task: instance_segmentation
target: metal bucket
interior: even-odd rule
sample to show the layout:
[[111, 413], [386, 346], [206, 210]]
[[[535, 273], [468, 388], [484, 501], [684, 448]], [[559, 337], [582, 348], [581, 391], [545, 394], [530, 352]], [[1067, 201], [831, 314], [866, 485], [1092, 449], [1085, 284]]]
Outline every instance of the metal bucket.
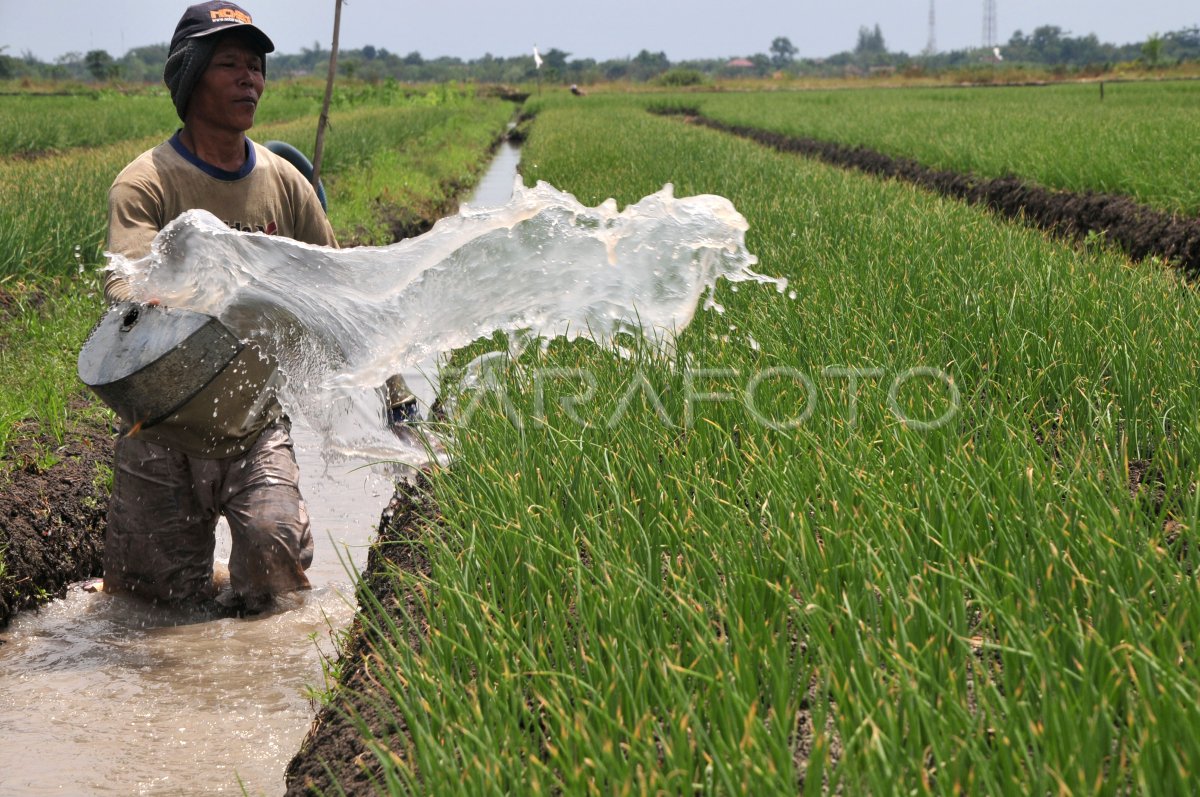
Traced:
[[274, 393], [277, 369], [274, 362], [251, 344], [240, 341], [215, 317], [182, 309], [122, 302], [109, 310], [92, 331], [78, 358], [78, 377], [118, 414], [130, 434], [198, 456], [221, 457], [242, 452], [254, 441], [251, 434], [280, 412]]

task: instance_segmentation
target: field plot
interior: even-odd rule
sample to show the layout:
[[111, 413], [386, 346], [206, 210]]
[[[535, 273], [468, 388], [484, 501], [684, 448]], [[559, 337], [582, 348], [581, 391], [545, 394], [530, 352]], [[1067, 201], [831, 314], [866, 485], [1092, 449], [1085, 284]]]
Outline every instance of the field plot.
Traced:
[[[0, 157], [16, 155], [28, 158], [80, 147], [96, 147], [151, 135], [167, 137], [181, 124], [164, 86], [160, 91], [127, 95], [105, 92], [69, 96], [20, 94], [0, 96]], [[265, 96], [256, 119], [260, 124], [313, 115], [319, 111], [319, 97], [290, 92], [281, 97]]]
[[1194, 215], [1200, 212], [1200, 190], [1193, 176], [1200, 171], [1200, 151], [1194, 145], [1194, 131], [1200, 123], [1200, 83], [1177, 82], [1108, 84], [1102, 101], [1097, 84], [1036, 87], [908, 89], [695, 95], [678, 100], [723, 123], [756, 127], [788, 135], [868, 147], [896, 157], [908, 157], [928, 166], [992, 177], [1016, 176], [1055, 189], [1122, 194], [1165, 211]]
[[[543, 178], [592, 205], [612, 196], [623, 206], [672, 182], [678, 196], [713, 192], [730, 198], [750, 222], [748, 242], [764, 273], [790, 278], [789, 296], [764, 285], [717, 291], [724, 313], [702, 312], [667, 355], [639, 348], [626, 358], [582, 344], [525, 352], [456, 432], [454, 467], [433, 480], [443, 519], [395, 556], [429, 561], [429, 576], [396, 567], [395, 587], [415, 602], [426, 637], [410, 648], [407, 622], [375, 612], [373, 623], [392, 643], [372, 670], [399, 733], [375, 741], [381, 785], [430, 793], [809, 793], [1186, 792], [1200, 765], [1200, 669], [1193, 651], [1200, 625], [1197, 563], [1200, 307], [1192, 289], [1158, 270], [1060, 244], [960, 203], [765, 150], [751, 143], [647, 114], [640, 99], [592, 97], [541, 102], [521, 167], [527, 183]], [[720, 101], [757, 118], [792, 98], [739, 96]], [[1059, 152], [1044, 148], [1029, 155], [1052, 163]]]

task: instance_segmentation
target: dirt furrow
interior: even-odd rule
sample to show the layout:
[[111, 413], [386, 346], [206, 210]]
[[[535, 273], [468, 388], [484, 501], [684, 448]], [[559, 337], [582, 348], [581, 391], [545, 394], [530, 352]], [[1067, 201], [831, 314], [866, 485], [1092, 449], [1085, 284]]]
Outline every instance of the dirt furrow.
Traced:
[[782, 152], [795, 153], [876, 176], [906, 181], [940, 194], [987, 207], [1007, 217], [1013, 218], [1070, 240], [1097, 238], [1120, 247], [1132, 260], [1158, 257], [1177, 268], [1190, 278], [1200, 277], [1200, 219], [1179, 216], [1141, 204], [1126, 196], [1093, 192], [1055, 191], [1013, 176], [992, 178], [932, 168], [911, 159], [895, 157], [864, 147], [787, 135], [748, 126], [734, 125], [704, 116], [694, 109], [670, 109], [669, 113], [682, 115], [691, 123], [746, 138]]

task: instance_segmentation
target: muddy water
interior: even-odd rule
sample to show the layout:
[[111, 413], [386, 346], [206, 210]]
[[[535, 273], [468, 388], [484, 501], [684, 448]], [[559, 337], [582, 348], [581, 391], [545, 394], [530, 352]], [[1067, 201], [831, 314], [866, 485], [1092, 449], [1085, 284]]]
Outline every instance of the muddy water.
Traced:
[[[332, 637], [353, 618], [352, 580], [346, 567], [362, 568], [371, 536], [392, 489], [386, 478], [354, 462], [327, 466], [320, 455], [318, 438], [299, 421], [293, 431], [317, 547], [309, 577], [315, 588], [273, 612], [256, 619], [221, 619], [180, 611], [151, 610], [132, 600], [72, 587], [65, 599], [20, 616], [1, 634], [0, 652], [0, 795], [121, 795], [282, 794], [284, 768], [299, 747], [315, 713], [308, 690], [323, 687], [322, 661], [336, 649]], [[510, 196], [520, 152], [506, 141], [469, 204], [503, 204]], [[218, 531], [218, 559], [228, 556], [228, 532], [223, 522]]]
[[501, 205], [507, 202], [511, 196], [520, 158], [520, 148], [505, 139], [498, 148], [491, 165], [477, 186], [472, 197], [466, 202], [470, 206], [484, 206]]
[[[284, 766], [299, 746], [314, 714], [306, 689], [323, 686], [322, 658], [334, 652], [331, 630], [344, 628], [353, 616], [351, 580], [342, 561], [361, 567], [375, 522], [391, 491], [385, 481], [366, 470], [353, 471], [347, 464], [326, 469], [311, 431], [297, 424], [294, 433], [317, 549], [309, 576], [315, 588], [265, 616], [248, 620], [213, 618], [192, 612], [153, 610], [133, 600], [71, 587], [66, 599], [18, 617], [3, 635], [8, 642], [0, 647], [0, 793], [7, 795], [241, 794], [240, 781], [250, 794], [282, 794]], [[228, 530], [219, 528], [218, 559], [228, 555]]]

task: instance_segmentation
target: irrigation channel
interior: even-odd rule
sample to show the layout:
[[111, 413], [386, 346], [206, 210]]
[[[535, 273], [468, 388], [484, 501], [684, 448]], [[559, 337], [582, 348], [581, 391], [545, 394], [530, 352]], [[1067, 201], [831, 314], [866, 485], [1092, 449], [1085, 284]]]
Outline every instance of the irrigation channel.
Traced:
[[[393, 489], [388, 479], [356, 462], [326, 466], [316, 436], [298, 419], [293, 432], [317, 548], [309, 576], [314, 588], [278, 611], [253, 619], [213, 619], [180, 610], [169, 612], [73, 585], [66, 598], [15, 618], [0, 646], [0, 793], [7, 795], [111, 795], [282, 794], [286, 764], [295, 753], [315, 714], [307, 690], [323, 686], [322, 659], [335, 653], [334, 633], [350, 624], [354, 611], [350, 567], [363, 568], [371, 536]], [[506, 140], [468, 203], [476, 205], [501, 205], [511, 196], [520, 151]], [[218, 533], [218, 559], [228, 555], [228, 531], [222, 520]]]

